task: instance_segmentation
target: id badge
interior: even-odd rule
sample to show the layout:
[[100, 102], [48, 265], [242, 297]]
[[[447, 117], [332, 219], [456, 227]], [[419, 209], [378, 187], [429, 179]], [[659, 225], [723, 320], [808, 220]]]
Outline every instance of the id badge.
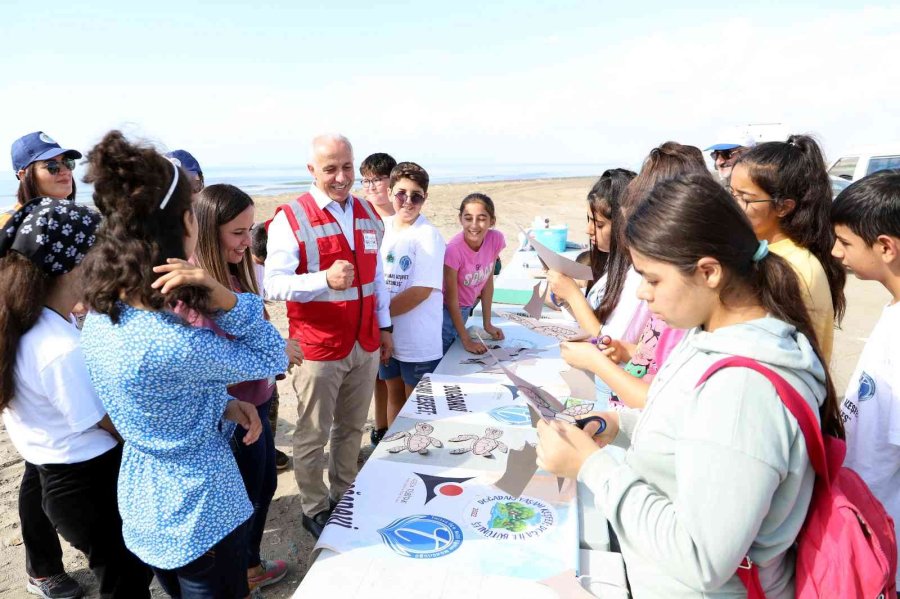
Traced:
[[376, 253], [378, 249], [377, 244], [377, 239], [375, 231], [363, 231], [364, 253]]

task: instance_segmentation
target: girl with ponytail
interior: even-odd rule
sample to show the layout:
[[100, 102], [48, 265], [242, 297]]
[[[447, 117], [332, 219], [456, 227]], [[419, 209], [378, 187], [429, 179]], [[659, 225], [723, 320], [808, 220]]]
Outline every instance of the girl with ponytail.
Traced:
[[770, 251], [783, 257], [790, 263], [800, 280], [800, 289], [826, 362], [831, 358], [835, 323], [841, 321], [845, 308], [844, 287], [847, 274], [838, 260], [830, 254], [835, 241], [830, 219], [832, 196], [831, 187], [822, 153], [814, 139], [805, 135], [793, 135], [785, 142], [769, 142], [758, 145], [744, 153], [735, 164], [730, 182], [732, 195], [749, 218], [758, 239], [768, 241]]
[[[94, 184], [94, 202], [104, 216], [95, 248], [85, 261], [87, 301], [93, 310], [84, 323], [83, 346], [88, 370], [110, 417], [125, 441], [119, 480], [119, 502], [126, 546], [152, 567], [163, 589], [173, 596], [244, 597], [248, 596], [246, 522], [254, 511], [229, 445], [236, 423], [246, 430], [242, 443], [255, 443], [262, 428], [256, 407], [228, 396], [227, 386], [243, 381], [263, 379], [282, 373], [287, 365], [284, 339], [264, 318], [262, 299], [253, 292], [235, 293], [207, 271], [186, 261], [197, 247], [198, 226], [191, 201], [191, 184], [181, 169], [151, 148], [132, 144], [119, 131], [111, 131], [89, 152], [87, 181]], [[227, 337], [208, 329], [189, 327], [173, 310], [177, 306], [209, 318]]]
[[[698, 387], [699, 380], [709, 367], [725, 357], [743, 356], [764, 364], [791, 384], [820, 417], [823, 431], [843, 436], [836, 396], [804, 306], [796, 300], [800, 289], [789, 262], [768, 251], [767, 241], [758, 241], [747, 218], [726, 191], [708, 176], [689, 175], [658, 183], [634, 211], [625, 232], [635, 267], [643, 277], [638, 295], [672, 327], [690, 329], [665, 362], [651, 386], [645, 408], [600, 413], [608, 425], [599, 435], [593, 422], [583, 430], [558, 420], [539, 423], [538, 464], [549, 471], [585, 482], [618, 537], [634, 596], [687, 597], [741, 597], [747, 593], [736, 573], [745, 555], [760, 566], [762, 585], [768, 598], [794, 597], [794, 562], [789, 552], [806, 516], [815, 478], [799, 426], [765, 376], [744, 368], [723, 368]], [[588, 343], [563, 343], [562, 356], [575, 367], [586, 367], [598, 350]], [[611, 443], [630, 448], [621, 464], [599, 448]]]

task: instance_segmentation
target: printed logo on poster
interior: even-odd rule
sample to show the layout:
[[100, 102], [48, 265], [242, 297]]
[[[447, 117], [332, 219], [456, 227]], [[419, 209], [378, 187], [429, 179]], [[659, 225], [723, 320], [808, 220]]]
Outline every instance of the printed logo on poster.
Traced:
[[504, 424], [516, 426], [531, 426], [530, 416], [527, 407], [522, 405], [513, 405], [511, 406], [503, 406], [495, 408], [489, 411], [489, 415], [494, 419]]
[[858, 393], [859, 400], [860, 402], [870, 400], [875, 396], [876, 390], [876, 384], [873, 378], [868, 373], [863, 372], [860, 377]]
[[554, 526], [558, 519], [555, 510], [547, 503], [539, 499], [524, 496], [517, 498], [505, 494], [481, 497], [470, 504], [466, 514], [468, 524], [472, 529], [486, 538], [502, 540], [517, 541], [536, 539], [542, 536]]
[[386, 527], [378, 530], [384, 543], [399, 555], [415, 559], [432, 559], [442, 557], [456, 551], [463, 542], [463, 534], [461, 528], [455, 523], [443, 517], [431, 515], [412, 515], [396, 520]]
[[401, 504], [407, 504], [411, 502], [416, 494], [416, 489], [422, 486], [425, 491], [423, 506], [439, 496], [452, 498], [464, 494], [463, 484], [476, 477], [448, 477], [414, 472], [415, 477], [407, 478], [394, 502]]

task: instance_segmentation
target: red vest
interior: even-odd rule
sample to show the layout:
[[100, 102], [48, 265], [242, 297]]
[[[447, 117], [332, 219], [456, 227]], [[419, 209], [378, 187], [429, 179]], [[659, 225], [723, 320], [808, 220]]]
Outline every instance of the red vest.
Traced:
[[298, 340], [305, 358], [318, 361], [338, 360], [347, 356], [357, 340], [365, 351], [376, 351], [380, 346], [380, 333], [377, 319], [374, 284], [378, 254], [384, 230], [383, 223], [366, 200], [353, 197], [354, 251], [350, 248], [339, 224], [329, 211], [320, 209], [309, 192], [277, 209], [285, 214], [298, 242], [299, 248], [299, 263], [296, 274], [304, 274], [325, 271], [337, 260], [346, 260], [355, 266], [354, 284], [346, 290], [339, 291], [328, 288], [311, 302], [286, 302], [290, 337]]

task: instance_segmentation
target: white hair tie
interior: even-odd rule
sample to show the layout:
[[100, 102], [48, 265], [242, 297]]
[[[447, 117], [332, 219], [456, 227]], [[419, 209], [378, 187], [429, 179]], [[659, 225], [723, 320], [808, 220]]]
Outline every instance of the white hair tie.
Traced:
[[171, 198], [176, 187], [177, 183], [179, 179], [179, 167], [173, 162], [171, 162], [174, 172], [173, 179], [171, 184], [158, 209], [163, 211]]

